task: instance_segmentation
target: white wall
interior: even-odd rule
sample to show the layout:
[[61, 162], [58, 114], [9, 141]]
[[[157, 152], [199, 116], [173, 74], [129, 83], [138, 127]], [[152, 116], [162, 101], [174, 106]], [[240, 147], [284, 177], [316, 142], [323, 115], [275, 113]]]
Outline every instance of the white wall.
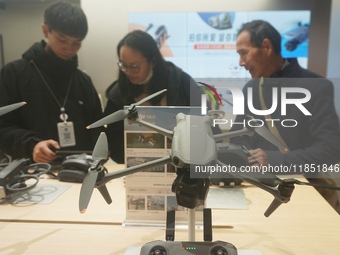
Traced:
[[4, 55], [5, 63], [7, 63], [15, 59], [20, 58], [22, 53], [31, 45], [35, 42], [42, 39], [43, 37], [41, 30], [41, 25], [43, 22], [43, 14], [44, 10], [47, 6], [47, 4], [41, 3], [24, 3], [22, 4], [6, 4], [6, 8], [4, 10], [0, 10], [0, 32], [3, 36]]
[[[5, 9], [0, 9], [0, 32], [3, 36], [4, 55], [5, 63], [7, 63], [16, 59], [21, 58], [22, 53], [28, 49], [32, 44], [43, 39], [43, 36], [41, 26], [43, 22], [43, 14], [45, 9], [50, 5], [53, 0], [48, 0], [42, 1], [38, 0], [5, 0]], [[70, 0], [68, 1], [80, 5], [80, 0]]]

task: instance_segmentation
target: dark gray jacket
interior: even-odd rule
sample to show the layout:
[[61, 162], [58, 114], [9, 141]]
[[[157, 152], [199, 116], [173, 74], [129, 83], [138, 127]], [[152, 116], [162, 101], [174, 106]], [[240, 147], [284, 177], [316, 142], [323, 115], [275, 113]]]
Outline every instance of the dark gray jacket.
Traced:
[[[294, 105], [287, 105], [287, 113], [284, 117], [281, 113], [281, 108], [280, 93], [278, 95], [279, 100], [277, 110], [271, 115], [271, 119], [276, 119], [277, 127], [282, 137], [286, 143], [290, 151], [289, 153], [282, 153], [272, 144], [256, 133], [251, 137], [235, 138], [231, 140], [234, 143], [246, 145], [250, 149], [261, 148], [266, 151], [268, 160], [271, 165], [286, 165], [284, 166], [309, 164], [326, 165], [337, 163], [340, 161], [340, 136], [339, 121], [334, 104], [334, 91], [333, 84], [328, 80], [312, 72], [300, 67], [295, 59], [291, 59], [289, 65], [281, 71], [275, 74], [270, 78], [264, 80], [263, 91], [266, 104], [269, 110], [272, 104], [272, 90], [275, 86], [280, 92], [282, 87], [295, 87], [304, 88], [310, 91], [311, 95], [311, 99], [303, 105], [312, 115], [306, 116]], [[257, 116], [251, 113], [247, 105], [248, 99], [247, 90], [249, 87], [253, 88], [253, 104], [255, 109], [261, 109], [258, 86], [259, 79], [253, 79], [246, 84], [243, 90], [245, 97], [245, 113], [251, 115], [256, 119], [260, 119], [266, 122], [263, 116]], [[295, 119], [299, 124], [295, 127], [284, 127], [280, 122], [285, 119]], [[298, 98], [302, 95], [298, 93], [288, 93], [288, 98]], [[237, 116], [235, 122], [239, 122], [243, 120], [244, 116]], [[294, 123], [287, 121], [286, 125], [291, 125]]]

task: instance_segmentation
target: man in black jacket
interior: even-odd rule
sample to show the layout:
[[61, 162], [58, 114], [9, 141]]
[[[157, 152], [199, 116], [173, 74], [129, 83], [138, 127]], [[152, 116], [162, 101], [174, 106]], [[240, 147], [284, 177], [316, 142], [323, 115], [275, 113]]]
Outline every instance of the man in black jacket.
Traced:
[[[281, 37], [277, 30], [267, 22], [260, 20], [257, 20], [243, 24], [237, 35], [236, 49], [240, 57], [240, 65], [246, 68], [250, 73], [253, 79], [246, 84], [243, 90], [245, 102], [245, 113], [252, 116], [268, 127], [275, 136], [282, 141], [285, 148], [281, 151], [272, 144], [262, 137], [256, 134], [251, 137], [233, 138], [232, 142], [244, 145], [250, 150], [249, 163], [259, 166], [289, 166], [290, 174], [304, 174], [310, 182], [317, 182], [334, 184], [326, 174], [328, 167], [339, 167], [340, 157], [340, 137], [339, 120], [334, 105], [334, 88], [331, 82], [317, 74], [300, 67], [296, 59], [284, 59], [281, 55]], [[333, 207], [338, 210], [339, 203], [336, 192], [325, 189], [317, 189]], [[235, 118], [235, 123], [242, 123], [246, 115], [240, 115]], [[254, 114], [254, 110], [268, 110], [268, 115]], [[293, 100], [286, 105], [281, 95]], [[241, 124], [236, 124], [232, 129], [239, 129]], [[294, 100], [302, 104], [292, 104]], [[253, 110], [249, 110], [249, 104], [253, 106]], [[277, 98], [277, 105], [276, 109], [274, 103]], [[252, 90], [252, 96], [248, 92]]]
[[55, 151], [65, 148], [69, 150], [92, 150], [98, 135], [99, 130], [87, 130], [86, 126], [101, 118], [102, 110], [98, 95], [89, 76], [77, 68], [78, 64], [77, 53], [87, 33], [88, 29], [86, 16], [80, 8], [71, 4], [63, 2], [59, 2], [52, 5], [45, 10], [42, 31], [47, 41], [37, 42], [22, 55], [22, 59], [14, 61], [6, 65], [0, 72], [0, 106], [23, 101], [28, 102], [25, 106], [0, 118], [0, 150], [14, 158], [28, 157], [37, 162], [52, 162], [56, 157]]

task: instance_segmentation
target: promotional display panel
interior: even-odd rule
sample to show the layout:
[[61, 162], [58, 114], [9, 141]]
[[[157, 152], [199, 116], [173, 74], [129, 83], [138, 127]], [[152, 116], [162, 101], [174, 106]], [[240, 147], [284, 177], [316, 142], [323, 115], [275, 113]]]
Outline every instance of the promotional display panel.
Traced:
[[132, 30], [138, 29], [146, 31], [153, 36], [159, 47], [162, 54], [165, 58], [178, 66], [195, 78], [241, 78], [250, 77], [248, 73], [244, 68], [239, 66], [239, 57], [235, 49], [237, 32], [243, 23], [253, 20], [260, 19], [270, 22], [282, 35], [282, 55], [286, 58], [296, 57], [302, 67], [307, 67], [309, 39], [310, 11], [290, 11], [259, 11], [237, 12], [180, 12], [146, 13], [129, 13], [129, 29]]
[[[176, 223], [183, 224], [187, 223], [188, 219], [188, 209], [178, 205], [176, 201], [175, 193], [171, 192], [172, 184], [176, 177], [175, 168], [170, 164], [155, 167], [142, 172], [139, 172], [125, 177], [126, 197], [127, 204], [126, 207], [126, 219], [124, 223], [126, 226], [133, 225], [164, 225], [166, 218], [166, 211], [171, 210], [176, 210]], [[125, 120], [124, 128], [125, 148], [125, 157], [126, 167], [130, 167], [136, 165], [148, 162], [168, 155], [171, 147], [171, 140], [160, 134], [138, 125], [130, 124]], [[177, 113], [192, 114], [195, 112], [199, 113], [199, 109], [194, 109], [187, 107], [145, 107], [138, 107], [139, 118], [143, 120], [172, 131], [176, 124], [175, 117]], [[201, 224], [202, 220], [202, 213], [197, 213], [196, 216], [197, 223]], [[196, 211], [202, 211], [204, 207], [203, 202], [196, 208]]]

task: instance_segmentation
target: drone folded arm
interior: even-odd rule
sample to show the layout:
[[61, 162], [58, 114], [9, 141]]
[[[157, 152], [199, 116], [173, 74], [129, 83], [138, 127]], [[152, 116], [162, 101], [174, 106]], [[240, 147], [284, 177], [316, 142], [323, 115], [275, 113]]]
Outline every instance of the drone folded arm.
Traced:
[[97, 187], [99, 187], [103, 185], [109, 181], [117, 178], [129, 175], [135, 173], [155, 167], [161, 165], [167, 164], [172, 162], [172, 160], [170, 156], [168, 154], [168, 156], [158, 159], [139, 165], [137, 165], [124, 169], [116, 171], [112, 173], [105, 174], [105, 175], [101, 180], [97, 181]]
[[250, 136], [254, 134], [254, 131], [247, 128], [242, 128], [244, 129], [232, 131], [225, 133], [218, 134], [214, 135], [215, 142], [216, 141], [220, 141], [226, 138], [230, 138], [237, 137], [243, 135], [248, 135]]

